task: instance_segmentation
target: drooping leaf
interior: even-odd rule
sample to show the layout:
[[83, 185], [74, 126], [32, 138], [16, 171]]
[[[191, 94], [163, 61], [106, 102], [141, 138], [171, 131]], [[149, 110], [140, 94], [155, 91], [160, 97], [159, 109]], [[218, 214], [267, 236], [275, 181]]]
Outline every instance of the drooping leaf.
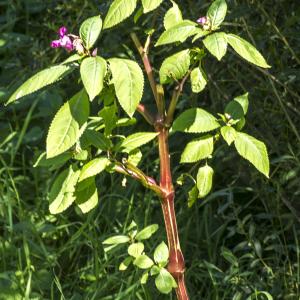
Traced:
[[227, 11], [227, 5], [225, 0], [215, 0], [209, 8], [207, 13], [207, 17], [210, 19], [211, 25], [211, 29], [214, 30], [218, 28], [221, 24], [225, 18]]
[[137, 266], [138, 268], [143, 269], [148, 269], [152, 267], [154, 263], [153, 263], [152, 259], [148, 257], [148, 256], [144, 254], [145, 255], [141, 255], [137, 257], [136, 258], [133, 262], [133, 264]]
[[188, 193], [188, 207], [191, 208], [194, 204], [198, 198], [199, 192], [197, 186], [195, 185]]
[[137, 234], [135, 238], [139, 241], [148, 239], [158, 230], [159, 226], [157, 224], [153, 224], [146, 227]]
[[142, 0], [143, 9], [144, 13], [147, 13], [157, 8], [157, 7], [161, 5], [161, 3], [165, 0]]
[[180, 9], [176, 3], [172, 0], [171, 0], [173, 7], [169, 9], [165, 15], [164, 20], [164, 24], [165, 30], [167, 30], [174, 26], [183, 21], [182, 14], [182, 13]]
[[175, 280], [172, 276], [166, 269], [162, 268], [160, 271], [159, 275], [157, 276], [155, 280], [155, 284], [157, 288], [161, 293], [165, 294], [169, 294], [172, 290], [172, 289], [177, 287], [176, 281]]
[[240, 155], [251, 163], [263, 174], [267, 177], [269, 177], [269, 160], [268, 156], [267, 149], [264, 143], [245, 133], [237, 132], [235, 140], [235, 146], [237, 150]]
[[214, 56], [220, 61], [225, 54], [226, 54], [227, 48], [227, 43], [226, 34], [223, 32], [217, 32], [207, 36], [203, 41], [203, 42], [205, 46], [213, 56]]
[[191, 80], [192, 91], [195, 93], [199, 93], [204, 90], [205, 86], [207, 85], [207, 81], [206, 76], [203, 70], [199, 67], [193, 69], [190, 76]]
[[110, 7], [108, 12], [104, 21], [104, 29], [110, 28], [120, 23], [131, 15], [135, 9], [137, 4], [137, 0], [114, 0]]
[[50, 201], [49, 209], [51, 214], [58, 214], [69, 208], [71, 204], [75, 201], [75, 194], [74, 196], [76, 182], [77, 183], [80, 171], [74, 170], [72, 166], [70, 166], [69, 169], [63, 171], [56, 179], [50, 191], [49, 196], [49, 203]]
[[90, 177], [92, 177], [104, 171], [107, 166], [109, 162], [109, 161], [106, 157], [102, 157], [100, 158], [96, 158], [92, 160], [83, 166], [80, 173], [79, 182], [80, 182]]
[[236, 35], [232, 34], [227, 34], [227, 40], [228, 42], [232, 47], [241, 57], [250, 62], [254, 64], [263, 68], [269, 68], [272, 66], [269, 66], [264, 58], [258, 50], [252, 45], [247, 41]]
[[233, 127], [229, 126], [223, 126], [221, 129], [221, 134], [222, 136], [229, 146], [233, 143], [236, 137], [237, 132], [236, 131]]
[[91, 180], [89, 184], [81, 190], [80, 185], [83, 183], [78, 183], [79, 187], [77, 188], [75, 193], [76, 199], [75, 201], [77, 205], [84, 214], [89, 212], [93, 209], [98, 205], [98, 191], [94, 180]]
[[168, 246], [164, 243], [166, 242], [161, 242], [156, 248], [154, 252], [154, 261], [158, 264], [166, 264], [168, 262], [169, 256], [169, 251]]
[[97, 56], [98, 57], [91, 57], [84, 59], [82, 63], [81, 62], [80, 70], [82, 81], [91, 101], [102, 91], [103, 87], [103, 82], [107, 69], [107, 65], [105, 60], [101, 57]]
[[51, 158], [56, 156], [66, 151], [72, 147], [77, 141], [82, 133], [81, 130], [88, 118], [89, 114], [89, 103], [87, 95], [83, 90], [74, 96], [59, 109], [52, 122], [47, 137], [46, 146], [47, 158]]
[[122, 149], [123, 152], [130, 152], [135, 149], [139, 148], [141, 146], [151, 141], [157, 137], [158, 133], [150, 132], [139, 132], [131, 135], [130, 135], [121, 142], [118, 146], [119, 149]]
[[107, 245], [116, 245], [126, 243], [130, 241], [130, 237], [125, 235], [116, 235], [118, 236], [114, 236], [109, 238], [102, 242], [102, 244]]
[[163, 62], [159, 72], [160, 77], [160, 81], [162, 84], [166, 84], [170, 82], [174, 79], [177, 80], [182, 79], [187, 72], [188, 72], [190, 64], [190, 50], [188, 49], [179, 52], [165, 59]]
[[99, 36], [101, 32], [102, 28], [102, 20], [100, 16], [95, 16], [85, 20], [82, 24], [79, 31], [80, 37], [82, 40], [86, 48], [89, 49], [93, 47]]
[[144, 250], [144, 244], [140, 242], [136, 243], [134, 243], [129, 246], [128, 249], [128, 254], [133, 257], [136, 258], [141, 255], [142, 255], [142, 254]]
[[207, 137], [202, 137], [195, 139], [188, 143], [183, 152], [181, 156], [180, 164], [181, 163], [191, 163], [196, 162], [202, 159], [208, 158], [212, 153], [214, 148], [213, 137], [211, 136], [205, 136]]
[[126, 113], [131, 117], [134, 113], [138, 105], [141, 100], [143, 94], [144, 82], [143, 72], [137, 63], [133, 61], [126, 59], [112, 58], [114, 59], [109, 59], [109, 63], [112, 75], [117, 97], [120, 104]]
[[162, 34], [155, 45], [156, 47], [159, 46], [172, 43], [178, 42], [182, 42], [182, 43], [189, 37], [195, 34], [197, 24], [191, 21], [187, 20], [182, 20], [184, 21], [179, 22], [175, 25], [171, 27], [164, 32]]
[[210, 166], [206, 165], [204, 167], [200, 167], [197, 174], [197, 188], [199, 192], [198, 197], [199, 198], [203, 198], [211, 191], [212, 185], [213, 176], [214, 172], [212, 168]]
[[6, 104], [9, 104], [19, 99], [35, 92], [43, 88], [60, 80], [72, 71], [74, 67], [70, 65], [57, 65], [43, 70], [39, 72], [33, 76], [24, 83], [13, 93], [9, 99]]
[[202, 109], [198, 108], [192, 108], [183, 112], [174, 122], [172, 127], [173, 131], [177, 131], [191, 133], [202, 133], [211, 131], [219, 127], [220, 127], [220, 125], [215, 117], [206, 111]]

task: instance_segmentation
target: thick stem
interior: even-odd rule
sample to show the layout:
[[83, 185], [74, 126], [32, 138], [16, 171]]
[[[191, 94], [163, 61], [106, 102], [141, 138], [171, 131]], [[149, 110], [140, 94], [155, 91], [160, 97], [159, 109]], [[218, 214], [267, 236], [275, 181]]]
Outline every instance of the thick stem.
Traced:
[[159, 133], [159, 145], [160, 167], [160, 186], [164, 193], [161, 203], [162, 207], [168, 242], [169, 250], [169, 259], [168, 270], [176, 280], [178, 287], [176, 290], [177, 299], [181, 300], [187, 300], [189, 299], [185, 285], [184, 277], [185, 267], [184, 258], [180, 246], [177, 224], [174, 205], [174, 190], [170, 165], [170, 159], [168, 141], [168, 130], [163, 124], [157, 124], [156, 129]]

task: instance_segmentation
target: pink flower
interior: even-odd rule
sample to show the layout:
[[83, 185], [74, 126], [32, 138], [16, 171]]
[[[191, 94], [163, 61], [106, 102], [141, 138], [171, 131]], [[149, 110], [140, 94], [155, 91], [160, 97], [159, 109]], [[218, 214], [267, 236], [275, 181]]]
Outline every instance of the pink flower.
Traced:
[[198, 24], [202, 25], [202, 26], [207, 24], [208, 22], [208, 18], [204, 16], [202, 17], [200, 17], [197, 21]]
[[60, 28], [58, 32], [60, 39], [56, 40], [53, 40], [51, 43], [51, 47], [54, 48], [60, 48], [60, 47], [64, 48], [69, 52], [73, 50], [74, 50], [73, 42], [71, 38], [67, 35], [67, 28], [63, 26], [63, 27]]

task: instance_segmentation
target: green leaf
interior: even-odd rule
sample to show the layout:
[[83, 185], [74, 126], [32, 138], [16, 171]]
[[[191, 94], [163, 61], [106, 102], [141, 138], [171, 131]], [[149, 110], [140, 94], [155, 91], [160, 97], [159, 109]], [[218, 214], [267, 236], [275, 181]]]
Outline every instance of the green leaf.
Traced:
[[79, 183], [78, 184], [78, 188], [76, 188], [76, 199], [75, 201], [77, 205], [84, 214], [87, 213], [93, 209], [98, 205], [98, 191], [95, 184], [95, 180], [92, 180], [89, 185], [85, 187], [82, 190], [80, 187], [81, 184], [85, 184], [83, 182]]
[[161, 5], [161, 3], [165, 0], [142, 0], [143, 9], [144, 13], [147, 13], [151, 11], [156, 9], [157, 7]]
[[163, 264], [167, 263], [167, 262], [169, 258], [169, 251], [168, 246], [164, 243], [166, 242], [161, 242], [156, 248], [154, 252], [154, 260], [158, 265]]
[[238, 132], [236, 136], [235, 142], [235, 146], [237, 150], [240, 155], [251, 163], [263, 174], [268, 178], [269, 178], [269, 160], [267, 151], [266, 147], [264, 143], [245, 133], [239, 132]]
[[199, 93], [204, 90], [205, 86], [207, 85], [207, 81], [206, 76], [203, 70], [199, 67], [193, 69], [190, 76], [191, 80], [192, 91], [195, 93]]
[[47, 138], [46, 145], [47, 158], [51, 158], [56, 156], [66, 151], [72, 147], [77, 142], [80, 137], [82, 133], [82, 128], [87, 121], [89, 114], [89, 103], [87, 95], [83, 90], [74, 96], [59, 109], [52, 122], [49, 130]]
[[102, 58], [98, 56], [96, 57], [90, 57], [83, 60], [80, 67], [81, 79], [82, 77], [83, 84], [88, 94], [91, 101], [102, 91], [103, 87], [103, 83], [105, 75], [106, 75], [107, 67], [106, 61]]
[[165, 59], [163, 62], [159, 72], [160, 77], [160, 81], [162, 84], [166, 84], [172, 82], [172, 80], [177, 80], [182, 79], [187, 72], [188, 72], [190, 64], [190, 50], [188, 49], [179, 52]]
[[220, 61], [225, 54], [226, 54], [227, 48], [227, 43], [226, 34], [223, 32], [217, 32], [207, 36], [203, 41], [203, 42], [205, 46], [213, 56], [214, 56]]
[[177, 286], [175, 279], [172, 276], [166, 269], [162, 268], [160, 271], [159, 275], [157, 276], [155, 280], [155, 284], [157, 288], [161, 293], [165, 294], [169, 294], [172, 290], [172, 288], [176, 288]]
[[225, 113], [230, 116], [230, 118], [234, 119], [235, 120], [239, 120], [243, 118], [246, 114], [248, 110], [249, 102], [248, 97], [248, 93], [245, 94], [238, 97], [234, 98], [234, 100], [229, 102], [226, 107], [225, 109]]
[[139, 242], [138, 243], [134, 243], [129, 246], [128, 249], [128, 254], [133, 257], [136, 258], [142, 254], [144, 250], [144, 244]]
[[133, 260], [133, 258], [132, 257], [128, 257], [122, 261], [119, 267], [120, 272], [121, 271], [123, 271], [127, 270], [127, 269]]
[[170, 29], [172, 27], [183, 21], [182, 14], [181, 10], [180, 9], [176, 3], [172, 0], [171, 0], [173, 7], [169, 9], [165, 15], [164, 20], [164, 26], [166, 30]]
[[217, 120], [214, 116], [202, 109], [198, 108], [192, 108], [185, 111], [175, 120], [173, 125], [172, 127], [173, 131], [178, 131], [190, 133], [202, 133], [211, 131], [219, 127], [220, 127], [220, 125], [217, 121]]
[[102, 244], [107, 245], [115, 245], [122, 244], [126, 243], [130, 241], [130, 238], [128, 236], [124, 235], [116, 235], [118, 236], [114, 236], [109, 238], [102, 242]]
[[199, 192], [197, 186], [195, 185], [188, 193], [188, 207], [191, 208], [194, 204], [198, 198]]
[[84, 133], [82, 137], [87, 145], [87, 146], [92, 145], [98, 149], [105, 151], [109, 150], [112, 146], [112, 144], [110, 140], [104, 136], [105, 135], [101, 133], [91, 129], [87, 129]]
[[241, 57], [250, 62], [254, 64], [263, 68], [269, 68], [272, 66], [269, 66], [264, 58], [261, 54], [255, 47], [245, 40], [233, 34], [227, 34], [227, 40], [228, 42], [232, 47]]
[[116, 95], [120, 104], [126, 113], [131, 117], [134, 113], [138, 105], [141, 100], [143, 94], [144, 82], [144, 78], [142, 70], [136, 62], [127, 59], [123, 59], [113, 58], [114, 59], [109, 59], [109, 63], [116, 92]]
[[99, 158], [96, 158], [84, 165], [82, 169], [80, 174], [79, 181], [80, 182], [90, 177], [92, 177], [100, 173], [105, 170], [105, 169], [109, 163], [109, 161], [107, 158], [103, 157]]
[[171, 27], [164, 32], [162, 34], [155, 45], [156, 47], [159, 46], [172, 43], [179, 42], [183, 43], [187, 38], [195, 34], [197, 24], [191, 21], [187, 20], [184, 20]]
[[140, 278], [140, 281], [142, 285], [147, 283], [148, 277], [149, 277], [149, 273], [150, 272], [146, 271], [142, 274], [141, 280]]
[[195, 36], [194, 36], [192, 41], [194, 44], [194, 42], [203, 37], [211, 33], [210, 31], [204, 30], [203, 29], [198, 27], [197, 29], [196, 27]]
[[70, 65], [57, 65], [43, 70], [39, 72], [33, 76], [20, 86], [12, 95], [9, 99], [6, 104], [9, 104], [23, 97], [33, 93], [43, 88], [60, 80], [72, 71], [74, 70], [74, 67]]
[[106, 17], [104, 21], [104, 27], [105, 29], [110, 28], [120, 23], [131, 15], [135, 9], [137, 4], [137, 0], [114, 0], [110, 7]]
[[156, 265], [153, 265], [150, 271], [150, 275], [153, 276], [159, 274], [161, 268]]
[[207, 17], [208, 17], [211, 23], [211, 29], [214, 30], [218, 28], [224, 20], [227, 12], [227, 5], [225, 0], [215, 0], [209, 8], [207, 13]]
[[188, 143], [183, 152], [181, 156], [181, 160], [180, 163], [191, 163], [196, 162], [202, 159], [208, 158], [212, 154], [214, 146], [213, 140], [213, 136], [205, 136], [207, 137], [202, 137], [195, 139]]
[[152, 267], [154, 263], [153, 262], [147, 255], [142, 255], [138, 256], [134, 261], [133, 264], [137, 266], [138, 268], [143, 269], [148, 269]]
[[223, 126], [221, 129], [221, 134], [222, 136], [229, 146], [233, 143], [236, 137], [237, 132], [236, 131], [233, 127], [227, 126]]
[[210, 166], [206, 165], [207, 166], [201, 167], [199, 169], [197, 175], [197, 188], [199, 192], [198, 197], [199, 198], [203, 198], [211, 191], [212, 185], [213, 176], [214, 172], [212, 168]]
[[135, 149], [135, 150], [130, 151], [128, 157], [128, 162], [134, 166], [138, 166], [138, 165], [140, 162], [142, 158], [142, 153], [139, 149]]
[[99, 36], [101, 32], [102, 28], [102, 20], [100, 16], [95, 16], [90, 18], [89, 18], [83, 22], [81, 26], [79, 31], [80, 37], [82, 40], [86, 48], [89, 49], [93, 47]]
[[49, 196], [49, 203], [50, 201], [49, 209], [51, 214], [58, 214], [66, 210], [75, 200], [75, 194], [74, 196], [76, 182], [77, 183], [80, 172], [79, 170], [75, 171], [71, 165], [68, 169], [59, 174], [54, 183], [50, 191]]
[[159, 226], [157, 224], [153, 224], [146, 227], [137, 234], [135, 238], [139, 241], [148, 239], [158, 230]]
[[62, 154], [52, 158], [48, 159], [46, 157], [46, 152], [43, 152], [38, 158], [33, 167], [49, 167], [52, 169], [59, 167], [66, 163], [66, 162], [72, 158], [72, 154], [71, 152], [67, 152], [63, 153]]
[[130, 152], [135, 149], [136, 149], [145, 144], [151, 141], [156, 138], [159, 133], [147, 132], [140, 132], [130, 135], [126, 138], [116, 147], [122, 149], [122, 152]]

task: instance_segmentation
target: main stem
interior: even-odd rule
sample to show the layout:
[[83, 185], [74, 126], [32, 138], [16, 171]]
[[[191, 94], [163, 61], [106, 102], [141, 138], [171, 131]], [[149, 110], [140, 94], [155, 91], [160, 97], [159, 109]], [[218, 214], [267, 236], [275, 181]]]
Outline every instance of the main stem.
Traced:
[[[167, 115], [165, 113], [165, 105], [164, 101], [163, 88], [155, 82], [153, 71], [148, 55], [150, 43], [150, 37], [149, 35], [144, 48], [141, 44], [135, 33], [131, 33], [131, 37], [142, 59], [153, 94], [156, 101], [158, 112], [156, 119], [153, 123], [155, 130], [159, 133], [158, 138], [159, 146], [160, 168], [160, 188], [162, 192], [161, 198], [161, 202], [169, 248], [169, 257], [168, 270], [175, 279], [177, 283], [176, 294], [178, 300], [190, 300], [186, 289], [184, 276], [185, 268], [185, 264], [183, 255], [180, 246], [174, 203], [174, 199], [175, 193], [172, 181], [172, 176], [170, 163], [169, 142], [168, 138], [169, 134], [169, 128], [172, 121], [176, 104], [182, 90], [183, 85], [187, 78], [186, 76], [174, 92], [170, 106]], [[145, 116], [151, 115], [147, 111], [145, 107], [140, 107], [140, 112]], [[145, 119], [149, 122], [149, 120], [154, 121], [149, 116]]]
[[164, 193], [161, 204], [163, 213], [169, 248], [169, 259], [168, 270], [176, 280], [178, 286], [176, 290], [176, 295], [179, 300], [187, 300], [189, 299], [185, 284], [184, 274], [185, 270], [185, 264], [183, 255], [180, 246], [177, 224], [174, 205], [174, 199], [175, 193], [172, 181], [172, 175], [170, 165], [170, 160], [168, 140], [169, 129], [163, 124], [156, 125], [156, 129], [159, 133], [158, 139], [159, 143], [160, 169], [160, 186]]

